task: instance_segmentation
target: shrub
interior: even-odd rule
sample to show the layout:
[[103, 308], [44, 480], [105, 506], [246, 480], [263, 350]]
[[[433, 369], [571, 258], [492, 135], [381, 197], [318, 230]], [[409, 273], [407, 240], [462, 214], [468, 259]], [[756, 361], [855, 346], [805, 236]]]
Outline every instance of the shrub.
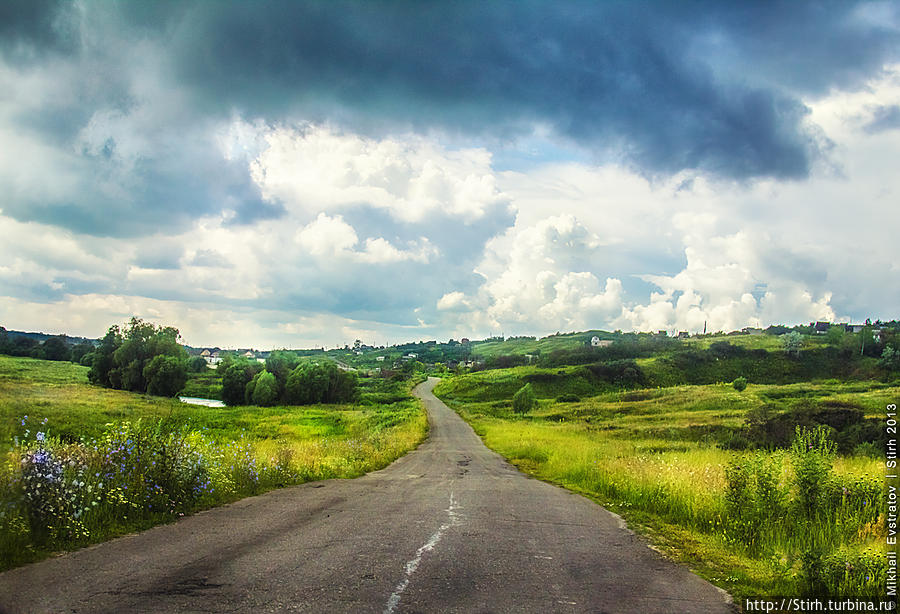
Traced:
[[531, 384], [526, 384], [515, 393], [512, 400], [512, 407], [514, 412], [521, 414], [527, 413], [532, 410], [537, 406], [537, 402]]
[[732, 384], [735, 390], [739, 392], [745, 390], [748, 384], [747, 379], [742, 376], [735, 379]]
[[787, 495], [778, 484], [777, 474], [779, 469], [777, 461], [763, 454], [738, 458], [730, 462], [725, 471], [726, 481], [725, 500], [728, 513], [730, 538], [751, 554], [759, 554], [763, 532], [784, 514], [784, 502]]
[[791, 448], [791, 454], [794, 471], [794, 482], [797, 495], [796, 506], [804, 517], [811, 518], [816, 514], [827, 510], [826, 490], [829, 483], [835, 449], [835, 445], [828, 437], [829, 427], [820, 425], [813, 428], [796, 427], [796, 435]]
[[637, 364], [632, 360], [616, 360], [607, 362], [593, 364], [586, 367], [595, 378], [624, 387], [634, 387], [642, 385], [646, 385], [646, 378], [643, 372]]
[[561, 395], [556, 398], [557, 402], [564, 402], [569, 403], [574, 402], [578, 402], [581, 400], [580, 397], [575, 394], [570, 393], [566, 393]]

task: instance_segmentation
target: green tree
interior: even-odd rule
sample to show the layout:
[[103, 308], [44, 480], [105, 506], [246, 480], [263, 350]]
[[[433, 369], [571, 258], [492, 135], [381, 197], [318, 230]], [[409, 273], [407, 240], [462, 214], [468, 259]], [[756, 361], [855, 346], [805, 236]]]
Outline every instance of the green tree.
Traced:
[[82, 342], [75, 345], [72, 349], [71, 361], [76, 363], [83, 364], [82, 359], [94, 350], [94, 344], [90, 342]]
[[341, 370], [334, 363], [328, 362], [323, 364], [303, 363], [297, 366], [288, 377], [285, 388], [284, 399], [286, 403], [298, 405], [321, 403], [346, 403], [355, 401], [358, 397], [358, 380], [355, 373]]
[[244, 403], [246, 387], [249, 381], [245, 376], [245, 371], [239, 366], [231, 364], [222, 376], [222, 398], [223, 402], [230, 406], [240, 405]]
[[43, 355], [46, 360], [59, 361], [66, 361], [71, 359], [71, 351], [68, 344], [63, 336], [55, 336], [47, 339], [43, 342], [42, 347]]
[[845, 332], [844, 326], [840, 325], [834, 325], [829, 328], [825, 336], [827, 343], [834, 347], [840, 347], [842, 343]]
[[282, 395], [289, 375], [296, 368], [299, 363], [299, 358], [292, 352], [285, 350], [274, 350], [270, 354], [265, 363], [266, 372], [267, 371], [275, 376], [279, 398]]
[[245, 359], [237, 360], [232, 359], [229, 366], [223, 375], [222, 387], [222, 399], [227, 405], [232, 406], [252, 403], [252, 399], [246, 397], [246, 391], [248, 385], [254, 376], [262, 370], [263, 366], [259, 363], [255, 361], [251, 362]]
[[111, 327], [95, 351], [89, 378], [91, 382], [103, 386], [145, 393], [148, 389], [148, 380], [144, 373], [145, 369], [156, 356], [168, 356], [178, 360], [186, 370], [187, 353], [179, 342], [179, 332], [176, 328], [156, 326], [135, 317], [122, 329], [117, 326]]
[[11, 339], [9, 347], [9, 354], [14, 356], [27, 357], [40, 357], [40, 347], [38, 342], [33, 338], [22, 335], [18, 335]]
[[116, 368], [114, 358], [114, 354], [116, 350], [122, 342], [121, 332], [117, 325], [113, 325], [108, 330], [106, 334], [101, 340], [99, 345], [95, 350], [91, 368], [88, 374], [89, 381], [94, 384], [105, 387], [118, 388], [113, 382], [119, 379], [113, 372]]
[[194, 373], [201, 373], [207, 371], [207, 363], [205, 359], [201, 356], [195, 356], [190, 359], [189, 363], [189, 370]]
[[537, 407], [537, 400], [535, 396], [530, 383], [526, 384], [515, 393], [512, 400], [512, 407], [514, 412], [521, 414], [527, 413]]
[[789, 355], [793, 354], [796, 358], [800, 356], [800, 351], [803, 346], [803, 335], [796, 331], [780, 336], [783, 350]]
[[252, 403], [259, 406], [269, 406], [274, 405], [278, 398], [277, 389], [277, 384], [275, 375], [263, 369], [254, 379], [254, 386], [252, 392]]
[[142, 375], [147, 384], [147, 392], [150, 394], [170, 397], [176, 395], [184, 386], [187, 381], [187, 366], [184, 360], [169, 355], [155, 355], [144, 368]]
[[893, 371], [896, 370], [900, 370], [900, 352], [891, 345], [887, 345], [883, 351], [878, 364], [882, 368]]

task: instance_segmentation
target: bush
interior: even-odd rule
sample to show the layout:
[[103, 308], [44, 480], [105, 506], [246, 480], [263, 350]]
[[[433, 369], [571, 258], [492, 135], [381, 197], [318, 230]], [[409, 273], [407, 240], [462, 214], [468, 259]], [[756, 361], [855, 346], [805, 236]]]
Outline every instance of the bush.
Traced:
[[725, 471], [726, 480], [725, 499], [729, 523], [728, 532], [733, 541], [752, 555], [758, 554], [761, 546], [762, 536], [767, 527], [781, 518], [785, 511], [786, 492], [779, 486], [777, 476], [780, 468], [777, 461], [763, 454], [758, 453], [753, 456], [738, 457], [729, 463]]
[[626, 387], [636, 387], [646, 385], [647, 381], [646, 376], [638, 365], [632, 360], [616, 360], [612, 361], [593, 364], [587, 366], [588, 371], [597, 379], [611, 383], [618, 386]]
[[579, 396], [571, 393], [567, 393], [561, 395], [556, 398], [557, 402], [564, 402], [569, 403], [574, 402], [578, 402], [581, 400]]
[[515, 393], [512, 400], [512, 407], [514, 412], [521, 414], [527, 413], [537, 407], [537, 401], [531, 386], [531, 384], [526, 384]]
[[735, 379], [732, 384], [735, 390], [739, 392], [745, 390], [748, 384], [747, 379], [742, 376]]
[[811, 429], [797, 427], [791, 450], [794, 472], [794, 482], [797, 495], [796, 506], [804, 518], [811, 518], [817, 513], [821, 513], [827, 510], [826, 490], [830, 481], [835, 445], [828, 437], [829, 428], [821, 425]]

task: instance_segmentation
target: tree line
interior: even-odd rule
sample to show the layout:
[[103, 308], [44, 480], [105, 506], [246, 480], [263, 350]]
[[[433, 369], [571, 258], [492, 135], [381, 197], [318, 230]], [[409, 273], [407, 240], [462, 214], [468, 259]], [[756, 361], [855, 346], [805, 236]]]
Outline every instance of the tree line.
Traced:
[[57, 361], [70, 361], [90, 366], [90, 362], [85, 362], [84, 357], [94, 349], [94, 345], [87, 340], [73, 345], [65, 335], [51, 336], [42, 341], [25, 334], [10, 334], [4, 327], [0, 327], [0, 354], [15, 356]]
[[277, 404], [300, 405], [323, 403], [347, 403], [356, 401], [359, 396], [358, 379], [355, 373], [342, 370], [333, 362], [324, 360], [320, 362], [301, 361], [292, 351], [273, 351], [263, 363], [242, 358], [226, 356], [216, 369], [222, 376], [222, 400], [228, 405], [248, 405], [269, 406]]

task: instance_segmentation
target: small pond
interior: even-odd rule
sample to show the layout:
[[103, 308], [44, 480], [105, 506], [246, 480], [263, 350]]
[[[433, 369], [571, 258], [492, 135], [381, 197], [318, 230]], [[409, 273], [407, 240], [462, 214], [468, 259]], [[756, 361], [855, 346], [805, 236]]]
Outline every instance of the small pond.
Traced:
[[225, 407], [225, 404], [220, 400], [216, 400], [192, 397], [178, 396], [179, 400], [184, 403], [195, 405], [200, 405], [210, 407]]

